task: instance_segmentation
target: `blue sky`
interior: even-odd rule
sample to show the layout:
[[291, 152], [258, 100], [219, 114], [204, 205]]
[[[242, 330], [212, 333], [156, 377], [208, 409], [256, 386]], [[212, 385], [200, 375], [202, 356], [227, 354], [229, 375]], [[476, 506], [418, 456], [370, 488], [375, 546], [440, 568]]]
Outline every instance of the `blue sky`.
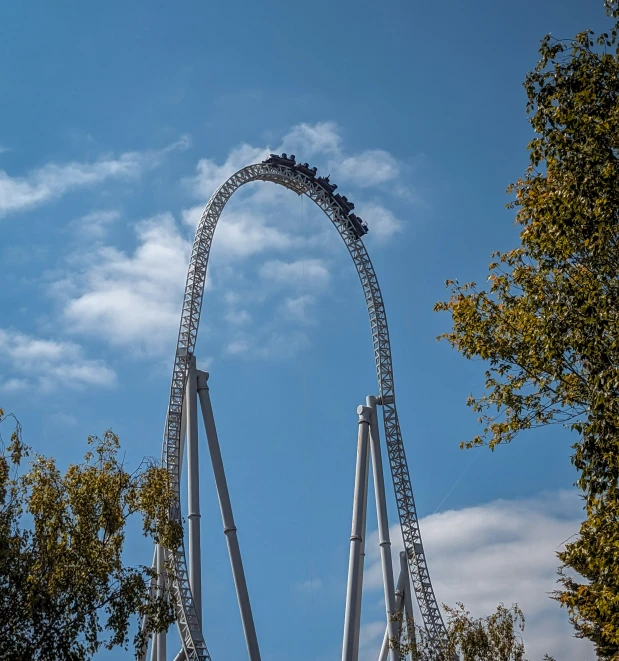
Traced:
[[[517, 234], [504, 190], [526, 168], [530, 129], [525, 117], [524, 73], [535, 64], [538, 41], [548, 31], [560, 37], [603, 24], [602, 3], [549, 0], [514, 3], [407, 2], [217, 3], [111, 2], [87, 6], [70, 2], [3, 3], [0, 7], [0, 279], [0, 405], [21, 418], [27, 443], [67, 464], [83, 455], [86, 435], [111, 427], [120, 435], [130, 463], [159, 453], [186, 265], [197, 216], [215, 188], [232, 172], [280, 146], [330, 173], [370, 226], [367, 244], [379, 276], [388, 310], [401, 423], [431, 571], [440, 601], [463, 601], [481, 615], [501, 601], [519, 601], [531, 620], [524, 634], [534, 659], [548, 652], [565, 661], [594, 658], [588, 644], [573, 640], [565, 616], [545, 594], [554, 587], [555, 549], [578, 528], [579, 502], [570, 488], [576, 476], [569, 464], [571, 437], [562, 429], [532, 433], [496, 453], [459, 451], [458, 443], [478, 432], [465, 398], [483, 386], [483, 364], [466, 362], [434, 337], [448, 329], [449, 317], [431, 312], [449, 277], [483, 282], [491, 251], [515, 246]], [[331, 660], [340, 650], [355, 452], [356, 408], [375, 388], [370, 337], [361, 291], [343, 245], [324, 217], [290, 192], [267, 184], [250, 186], [229, 203], [215, 237], [197, 353], [199, 366], [210, 370], [213, 401], [264, 659]], [[245, 654], [210, 469], [202, 452], [205, 633], [213, 658], [243, 659]], [[372, 659], [384, 623], [376, 555], [370, 555], [364, 612], [363, 655]], [[148, 564], [151, 547], [135, 533], [127, 557]]]

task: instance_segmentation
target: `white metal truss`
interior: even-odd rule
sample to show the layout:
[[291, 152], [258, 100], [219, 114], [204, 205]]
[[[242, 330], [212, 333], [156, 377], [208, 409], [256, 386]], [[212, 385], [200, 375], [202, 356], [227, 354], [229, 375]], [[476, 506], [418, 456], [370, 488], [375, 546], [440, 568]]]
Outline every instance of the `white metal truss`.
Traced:
[[[330, 219], [344, 241], [356, 267], [364, 293], [370, 321], [379, 392], [379, 402], [382, 406], [385, 435], [405, 550], [413, 581], [413, 585], [425, 626], [432, 640], [439, 642], [445, 636], [445, 628], [430, 579], [421, 537], [410, 477], [396, 408], [391, 351], [386, 313], [377, 277], [366, 248], [355, 232], [350, 220], [342, 211], [332, 195], [313, 178], [285, 165], [264, 163], [247, 166], [235, 173], [215, 191], [205, 208], [197, 229], [192, 249], [184, 296], [163, 445], [163, 461], [169, 472], [180, 504], [180, 479], [181, 420], [190, 360], [195, 348], [203, 297], [208, 260], [216, 225], [227, 202], [237, 189], [249, 182], [260, 180], [279, 184], [313, 200]], [[171, 587], [182, 645], [189, 661], [206, 661], [210, 659], [191, 592], [184, 545], [177, 549], [168, 551], [175, 569]], [[170, 514], [181, 521], [180, 505]]]

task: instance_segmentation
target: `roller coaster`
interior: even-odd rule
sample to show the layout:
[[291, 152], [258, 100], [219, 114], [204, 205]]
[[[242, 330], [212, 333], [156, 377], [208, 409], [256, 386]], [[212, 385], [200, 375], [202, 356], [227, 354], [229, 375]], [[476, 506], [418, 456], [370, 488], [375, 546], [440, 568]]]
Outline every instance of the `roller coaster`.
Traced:
[[[369, 316], [378, 387], [377, 395], [368, 397], [365, 405], [358, 408], [358, 446], [342, 661], [356, 661], [358, 657], [369, 455], [371, 454], [376, 497], [386, 609], [386, 631], [380, 658], [400, 659], [396, 646], [388, 643], [400, 637], [396, 615], [405, 610], [412, 619], [412, 593], [416, 596], [424, 627], [430, 640], [439, 643], [445, 637], [445, 627], [429, 575], [396, 406], [392, 359], [386, 312], [376, 273], [362, 239], [368, 231], [368, 225], [353, 212], [354, 204], [334, 190], [338, 187], [306, 163], [297, 163], [294, 155], [272, 154], [265, 161], [241, 168], [221, 185], [210, 198], [199, 221], [192, 248], [184, 294], [163, 442], [162, 459], [169, 472], [179, 502], [170, 515], [181, 522], [181, 475], [183, 459], [186, 448], [188, 483], [188, 562], [184, 541], [178, 549], [155, 548], [154, 562], [158, 574], [150, 589], [167, 587], [174, 607], [182, 647], [174, 660], [211, 661], [202, 625], [197, 443], [197, 407], [201, 406], [215, 478], [250, 661], [259, 661], [260, 655], [213, 415], [208, 388], [208, 373], [197, 371], [195, 352], [209, 257], [217, 223], [228, 201], [241, 186], [254, 181], [272, 182], [311, 199], [330, 220], [344, 242], [359, 276]], [[400, 576], [396, 586], [393, 577], [377, 415], [378, 407], [382, 409], [383, 427], [404, 547], [400, 560]], [[166, 634], [156, 634], [151, 643], [151, 661], [167, 661]]]

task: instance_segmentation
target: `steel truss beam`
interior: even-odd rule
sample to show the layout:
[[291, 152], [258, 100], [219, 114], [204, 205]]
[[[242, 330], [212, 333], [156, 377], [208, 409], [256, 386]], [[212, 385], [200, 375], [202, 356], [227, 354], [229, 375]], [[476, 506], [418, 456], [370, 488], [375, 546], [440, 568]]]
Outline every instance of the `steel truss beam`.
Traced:
[[[192, 249], [185, 289], [162, 450], [163, 463], [170, 471], [173, 487], [180, 499], [180, 463], [182, 412], [190, 362], [194, 353], [201, 311], [208, 260], [217, 222], [227, 202], [237, 189], [249, 182], [260, 180], [275, 183], [307, 196], [327, 215], [342, 238], [355, 265], [363, 290], [369, 315], [379, 392], [379, 402], [382, 406], [386, 441], [404, 545], [422, 618], [431, 638], [439, 642], [444, 637], [445, 629], [429, 576], [396, 407], [390, 342], [384, 302], [376, 274], [365, 246], [356, 234], [350, 220], [343, 212], [332, 196], [312, 178], [286, 166], [262, 163], [248, 166], [235, 173], [215, 191], [205, 208], [197, 229]], [[184, 544], [177, 549], [168, 550], [175, 570], [171, 587], [180, 635], [188, 661], [208, 661], [210, 657], [203, 635], [200, 619], [191, 591]], [[169, 514], [178, 521], [182, 520], [179, 504]]]

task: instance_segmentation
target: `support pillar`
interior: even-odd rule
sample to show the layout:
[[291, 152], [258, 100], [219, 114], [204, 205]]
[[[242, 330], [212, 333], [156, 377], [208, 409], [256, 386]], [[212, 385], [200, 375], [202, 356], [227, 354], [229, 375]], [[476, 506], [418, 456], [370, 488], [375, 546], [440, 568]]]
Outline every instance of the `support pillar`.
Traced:
[[197, 373], [195, 356], [191, 356], [189, 366], [186, 396], [187, 450], [188, 500], [188, 518], [189, 578], [191, 591], [200, 623], [202, 623], [201, 574], [200, 508], [199, 487], [198, 423]]
[[[376, 501], [377, 517], [383, 579], [387, 624], [389, 635], [389, 640], [396, 640], [398, 631], [397, 623], [394, 618], [396, 612], [395, 605], [394, 583], [390, 540], [385, 491], [376, 403], [376, 397], [368, 396], [366, 400], [367, 406], [371, 409], [370, 428], [370, 443]], [[389, 658], [393, 661], [398, 661], [398, 656], [396, 649], [391, 648]]]
[[[395, 611], [398, 615], [398, 629], [397, 640], [401, 641], [401, 634], [402, 622], [399, 618], [404, 616], [403, 610], [405, 603], [405, 590], [409, 589], [408, 579], [408, 568], [406, 564], [402, 568], [402, 558], [403, 552], [400, 555], [400, 571], [395, 593]], [[389, 627], [386, 628], [379, 656], [379, 661], [386, 661], [389, 650]]]
[[[163, 547], [157, 544], [157, 562], [156, 566], [157, 570], [157, 592], [159, 597], [161, 595], [165, 587], [165, 579], [164, 575], [165, 569], [165, 551]], [[153, 647], [153, 654], [151, 654], [151, 660], [156, 661], [166, 661], [167, 652], [166, 643], [166, 631], [155, 634], [155, 639]]]
[[260, 655], [257, 637], [247, 587], [237, 535], [237, 530], [234, 522], [231, 505], [216, 428], [214, 420], [208, 385], [208, 372], [197, 371], [198, 383], [197, 388], [200, 401], [219, 501], [237, 595], [246, 642], [250, 661], [260, 661]]
[[[406, 581], [404, 595], [404, 602], [406, 619], [405, 620], [405, 625], [407, 628], [409, 645], [416, 644], [416, 635], [414, 623], [413, 601], [412, 600], [413, 589], [407, 560], [406, 552], [400, 552], [400, 559], [401, 571], [405, 573]], [[459, 657], [456, 655], [452, 661], [459, 661]]]
[[[154, 599], [155, 595], [155, 590], [157, 579], [152, 575], [149, 581], [149, 598], [150, 600]], [[155, 571], [157, 571], [157, 547], [155, 547], [151, 568]], [[146, 659], [148, 648], [148, 644], [146, 644], [142, 652], [138, 658], [138, 661], [146, 661]], [[145, 615], [142, 619], [140, 626], [141, 630], [144, 631], [148, 624], [148, 616]]]
[[[362, 479], [365, 486], [363, 491], [362, 514], [361, 518], [362, 522], [360, 552], [360, 559], [358, 567], [358, 576], [357, 580], [359, 587], [359, 595], [356, 606], [355, 615], [355, 631], [360, 631], [362, 601], [362, 591], [365, 556], [366, 535], [367, 513], [369, 467], [370, 463], [369, 458], [369, 438], [368, 436], [367, 449], [367, 454], [368, 458], [365, 463], [365, 470]], [[358, 659], [359, 653], [359, 635], [357, 635], [354, 641], [353, 659]]]
[[358, 657], [363, 567], [363, 560], [365, 529], [365, 518], [367, 503], [368, 469], [369, 459], [369, 441], [371, 409], [360, 405], [357, 410], [358, 416], [358, 439], [351, 532], [347, 589], [342, 656], [342, 661], [357, 661]]

